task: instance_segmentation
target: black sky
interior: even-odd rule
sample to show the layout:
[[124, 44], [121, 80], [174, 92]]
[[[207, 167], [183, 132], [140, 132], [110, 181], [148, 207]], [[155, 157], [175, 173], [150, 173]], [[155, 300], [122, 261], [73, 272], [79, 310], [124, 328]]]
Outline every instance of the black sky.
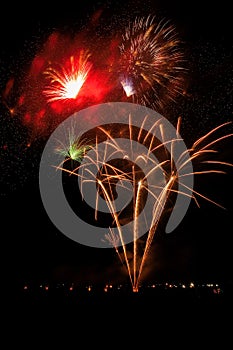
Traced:
[[[0, 60], [0, 86], [2, 90], [10, 77], [22, 74], [22, 66], [33, 58], [38, 44], [54, 29], [85, 26], [89, 18], [96, 10], [104, 8], [104, 13], [125, 18], [152, 13], [170, 19], [175, 25], [186, 45], [190, 71], [190, 75], [187, 98], [174, 108], [175, 117], [181, 112], [183, 119], [183, 125], [181, 131], [189, 143], [223, 122], [233, 120], [232, 88], [233, 84], [233, 41], [231, 35], [230, 3], [224, 0], [218, 5], [208, 1], [197, 1], [193, 2], [164, 0], [160, 1], [123, 1], [118, 1], [87, 1], [64, 4], [49, 8], [38, 4], [26, 5], [21, 2], [17, 5], [7, 4], [1, 11], [0, 30], [1, 47]], [[38, 183], [38, 170], [42, 148], [40, 143], [33, 145], [26, 155], [17, 154], [17, 145], [24, 136], [21, 128], [13, 121], [9, 121], [5, 106], [1, 105], [1, 159], [1, 232], [3, 240], [3, 248], [6, 253], [3, 264], [12, 278], [20, 281], [38, 279], [74, 279], [82, 281], [98, 281], [127, 279], [127, 275], [122, 274], [122, 269], [113, 249], [104, 250], [82, 246], [70, 240], [57, 230], [48, 218], [41, 202]], [[201, 199], [201, 208], [197, 208], [193, 202], [182, 223], [171, 235], [157, 237], [148, 270], [148, 279], [184, 279], [231, 280], [232, 274], [233, 258], [231, 244], [233, 208], [232, 203], [232, 170], [227, 168], [228, 173], [224, 175], [213, 175], [195, 180], [195, 188], [206, 194], [227, 208], [223, 210]], [[232, 163], [232, 140], [224, 140], [219, 147], [219, 159]], [[6, 142], [10, 145], [8, 154], [4, 153], [3, 147]], [[230, 126], [226, 131], [233, 132]], [[106, 16], [110, 23], [112, 17]]]

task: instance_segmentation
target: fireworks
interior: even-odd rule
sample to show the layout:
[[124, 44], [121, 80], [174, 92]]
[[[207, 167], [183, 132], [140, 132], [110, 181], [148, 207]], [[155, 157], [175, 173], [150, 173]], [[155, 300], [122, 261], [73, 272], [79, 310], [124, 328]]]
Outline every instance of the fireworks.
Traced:
[[[214, 173], [226, 173], [217, 166], [232, 166], [232, 164], [211, 159], [207, 156], [216, 152], [214, 146], [222, 140], [233, 135], [229, 134], [208, 141], [211, 136], [227, 124], [222, 124], [196, 141], [190, 149], [181, 148], [182, 139], [179, 133], [181, 119], [178, 120], [176, 133], [169, 139], [169, 130], [165, 130], [165, 124], [159, 119], [155, 121], [150, 130], [146, 131], [145, 126], [148, 117], [145, 117], [140, 128], [134, 126], [129, 115], [128, 125], [118, 124], [101, 126], [95, 129], [95, 135], [96, 143], [91, 146], [83, 156], [80, 164], [68, 164], [66, 160], [55, 168], [70, 176], [78, 179], [82, 201], [86, 200], [86, 196], [95, 193], [92, 203], [95, 207], [93, 213], [92, 221], [98, 226], [98, 222], [102, 220], [101, 211], [109, 212], [105, 219], [109, 233], [104, 235], [104, 239], [113, 246], [121, 262], [126, 269], [134, 292], [138, 291], [139, 287], [151, 248], [158, 227], [162, 222], [166, 212], [173, 212], [179, 197], [183, 196], [194, 200], [199, 207], [198, 196], [218, 206], [223, 207], [203, 194], [193, 190], [192, 183], [193, 176]], [[191, 166], [195, 164], [211, 164], [213, 168], [196, 171]], [[129, 242], [133, 242], [130, 247]]]
[[124, 90], [127, 97], [129, 97], [135, 94], [136, 92], [136, 90], [134, 90], [134, 86], [133, 85], [132, 80], [131, 80], [128, 78], [122, 78], [121, 80], [121, 84]]
[[[84, 133], [75, 126], [65, 130], [68, 134], [64, 140], [58, 137], [53, 151], [57, 156], [50, 155], [44, 159], [44, 163], [59, 158], [60, 162], [49, 166], [56, 170], [56, 175], [61, 172], [62, 179], [71, 179], [64, 182], [64, 194], [70, 181], [77, 181], [79, 185], [78, 202], [73, 190], [66, 194], [72, 203], [74, 211], [85, 215], [86, 223], [90, 219], [94, 231], [98, 231], [97, 227], [106, 229], [102, 241], [114, 248], [129, 277], [133, 291], [138, 291], [158, 228], [163, 221], [166, 213], [171, 213], [167, 227], [170, 233], [172, 219], [176, 219], [176, 227], [185, 215], [177, 212], [177, 202], [185, 213], [191, 198], [199, 206], [199, 197], [215, 205], [222, 206], [204, 194], [193, 189], [193, 176], [216, 173], [223, 174], [222, 167], [232, 166], [231, 163], [213, 159], [209, 157], [216, 154], [215, 146], [222, 140], [233, 135], [229, 134], [210, 140], [213, 135], [227, 124], [221, 124], [199, 139], [187, 150], [179, 133], [181, 120], [178, 119], [176, 131], [171, 136], [164, 123], [159, 118], [147, 128], [148, 114], [135, 126], [137, 117], [133, 113], [128, 115], [127, 123], [122, 123], [118, 120], [110, 121], [114, 114], [104, 121], [98, 109], [81, 120], [86, 128]], [[12, 116], [16, 114], [23, 115], [22, 120], [33, 135], [32, 126], [48, 135], [57, 123], [74, 113], [98, 102], [110, 102], [115, 94], [115, 87], [123, 93], [119, 99], [160, 111], [171, 101], [175, 101], [177, 96], [183, 93], [185, 69], [181, 42], [178, 37], [174, 26], [163, 20], [158, 22], [154, 16], [134, 19], [121, 33], [119, 45], [111, 51], [105, 41], [96, 44], [83, 39], [82, 35], [73, 40], [66, 46], [66, 38], [56, 33], [50, 37], [42, 52], [34, 58], [27, 80], [27, 86], [20, 90], [20, 95], [15, 106], [11, 108], [10, 97], [15, 84], [13, 78], [9, 81], [3, 94], [4, 104]], [[52, 201], [53, 218], [59, 212], [60, 219], [58, 227], [71, 226], [76, 219], [75, 214], [67, 225], [63, 217], [68, 213], [67, 205], [63, 214], [58, 200], [55, 207]], [[45, 199], [57, 192], [57, 187], [44, 186]], [[192, 164], [206, 167], [194, 171]], [[180, 202], [180, 198], [186, 198], [185, 206]], [[99, 55], [102, 48], [104, 53]]]
[[68, 130], [69, 135], [68, 138], [68, 144], [66, 145], [62, 143], [59, 144], [55, 151], [62, 157], [63, 157], [79, 162], [81, 162], [83, 158], [87, 151], [91, 149], [91, 145], [86, 144], [86, 140], [82, 140], [75, 135], [74, 133], [74, 129], [72, 127], [71, 130]]
[[[44, 44], [42, 50], [37, 53], [31, 64], [29, 71], [20, 84], [20, 89], [17, 88], [15, 79], [9, 79], [4, 95], [4, 103], [12, 115], [18, 114], [25, 126], [31, 130], [35, 138], [41, 135], [47, 136], [59, 122], [78, 110], [94, 104], [112, 101], [126, 101], [145, 105], [160, 112], [163, 106], [167, 106], [168, 100], [174, 100], [178, 94], [183, 92], [183, 77], [185, 70], [182, 65], [184, 61], [180, 43], [177, 37], [175, 28], [164, 21], [156, 21], [154, 16], [136, 18], [125, 30], [125, 23], [120, 24], [121, 31], [117, 38], [110, 38], [110, 43], [104, 39], [96, 39], [88, 33], [78, 33], [73, 37], [56, 32], [52, 33]], [[17, 101], [13, 106], [11, 101], [15, 100], [13, 93], [17, 93]]]
[[46, 97], [48, 102], [52, 102], [60, 100], [72, 99], [76, 99], [82, 87], [86, 80], [92, 65], [89, 61], [90, 53], [82, 50], [78, 58], [71, 56], [67, 66], [67, 68], [62, 66], [57, 69], [51, 67], [47, 68], [44, 73], [49, 77], [50, 83], [43, 91]]
[[121, 84], [127, 96], [132, 96], [133, 102], [147, 105], [150, 107], [154, 107], [158, 110], [170, 99], [174, 99], [177, 94], [182, 93], [183, 78], [182, 76], [185, 70], [183, 66], [184, 60], [183, 54], [181, 50], [181, 44], [177, 36], [174, 26], [164, 21], [156, 22], [155, 17], [149, 16], [146, 18], [136, 18], [126, 29], [122, 37], [122, 42], [120, 45], [120, 54], [119, 67]]

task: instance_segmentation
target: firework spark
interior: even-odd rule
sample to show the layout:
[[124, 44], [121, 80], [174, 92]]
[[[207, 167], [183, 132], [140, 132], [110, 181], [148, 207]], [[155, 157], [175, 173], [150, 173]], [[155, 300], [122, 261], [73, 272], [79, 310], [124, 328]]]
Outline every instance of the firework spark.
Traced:
[[129, 97], [135, 94], [136, 93], [136, 89], [135, 91], [132, 81], [128, 78], [122, 78], [121, 80], [121, 84], [124, 90], [127, 97]]
[[76, 99], [82, 87], [86, 80], [92, 65], [89, 60], [91, 54], [87, 51], [82, 50], [79, 55], [78, 59], [73, 56], [70, 57], [69, 64], [65, 67], [59, 66], [59, 70], [52, 67], [48, 67], [44, 72], [50, 80], [50, 84], [43, 91], [46, 97], [48, 102], [52, 102], [60, 100], [72, 99]]
[[[181, 43], [177, 36], [174, 26], [164, 21], [156, 22], [154, 16], [149, 16], [146, 18], [137, 18], [126, 28], [125, 32], [122, 36], [122, 41], [119, 47], [120, 51], [120, 81], [127, 96], [132, 98], [133, 102], [150, 106], [161, 109], [168, 99], [173, 100], [176, 95], [183, 92], [183, 74], [185, 70], [183, 65], [184, 61], [183, 54], [181, 50]], [[152, 99], [154, 102], [151, 104]]]

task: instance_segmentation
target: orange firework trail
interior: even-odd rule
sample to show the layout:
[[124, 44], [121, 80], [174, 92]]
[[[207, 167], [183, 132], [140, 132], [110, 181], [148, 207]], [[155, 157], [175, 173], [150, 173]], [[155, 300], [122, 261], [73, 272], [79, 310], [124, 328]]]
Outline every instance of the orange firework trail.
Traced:
[[[125, 266], [134, 292], [138, 291], [143, 275], [144, 268], [150, 252], [151, 245], [156, 234], [158, 225], [161, 221], [168, 205], [172, 208], [174, 203], [170, 201], [171, 195], [183, 195], [193, 199], [199, 207], [197, 197], [202, 198], [218, 206], [222, 206], [206, 196], [194, 190], [182, 181], [186, 177], [203, 174], [216, 173], [226, 173], [216, 168], [190, 172], [190, 163], [198, 161], [198, 164], [209, 164], [219, 166], [232, 166], [231, 163], [208, 159], [203, 161], [202, 157], [218, 152], [213, 148], [219, 142], [233, 135], [229, 134], [208, 141], [209, 137], [229, 123], [224, 123], [197, 140], [190, 149], [187, 149], [180, 154], [177, 161], [172, 160], [175, 150], [180, 140], [179, 131], [181, 123], [181, 117], [177, 123], [177, 137], [158, 143], [150, 131], [155, 128], [158, 129], [162, 140], [166, 132], [158, 119], [149, 132], [143, 129], [147, 116], [142, 124], [141, 128], [135, 128], [131, 123], [131, 116], [129, 116], [129, 123], [124, 136], [129, 139], [128, 147], [122, 147], [119, 139], [114, 137], [111, 130], [102, 126], [97, 128], [96, 143], [87, 148], [87, 153], [83, 155], [83, 162], [73, 169], [68, 169], [64, 167], [65, 160], [63, 164], [55, 167], [71, 175], [78, 176], [82, 188], [94, 184], [97, 188], [95, 204], [96, 208], [95, 220], [98, 220], [99, 204], [99, 195], [103, 198], [112, 217], [113, 227], [109, 226], [109, 233], [105, 235], [106, 240], [113, 246], [121, 262]], [[131, 193], [133, 199], [131, 209], [133, 213], [126, 212], [126, 216], [122, 215], [123, 209], [118, 210], [116, 203], [116, 183], [119, 190]], [[124, 227], [125, 221], [131, 221], [132, 239], [132, 252], [126, 247]], [[146, 220], [144, 207], [148, 195], [152, 198], [150, 222]], [[140, 225], [146, 225], [148, 229], [144, 236], [144, 245], [143, 252], [139, 249]], [[143, 148], [134, 148], [134, 140], [140, 140]], [[163, 172], [163, 181], [158, 181], [158, 172]], [[170, 151], [165, 147], [170, 144]], [[113, 228], [114, 226], [117, 230], [117, 235]], [[114, 163], [113, 157], [117, 159]], [[151, 183], [151, 178], [155, 183]], [[179, 173], [182, 168], [182, 174]]]

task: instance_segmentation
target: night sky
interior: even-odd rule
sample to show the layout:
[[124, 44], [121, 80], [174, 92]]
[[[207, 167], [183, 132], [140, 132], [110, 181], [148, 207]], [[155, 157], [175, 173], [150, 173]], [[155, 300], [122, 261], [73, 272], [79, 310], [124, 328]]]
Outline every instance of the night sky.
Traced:
[[[102, 18], [106, 19], [106, 32], [116, 29], [119, 18], [125, 23], [137, 16], [154, 14], [171, 20], [184, 43], [188, 69], [185, 95], [180, 97], [176, 103], [169, 105], [165, 111], [167, 118], [175, 125], [178, 116], [182, 116], [181, 133], [188, 147], [198, 138], [224, 122], [233, 121], [233, 47], [230, 4], [225, 0], [218, 5], [208, 0], [203, 8], [203, 1], [188, 2], [183, 0], [177, 1], [166, 0], [160, 1], [99, 1], [93, 2], [87, 1], [59, 5], [51, 9], [37, 5], [26, 6], [21, 3], [14, 5], [14, 13], [11, 4], [7, 4], [1, 11], [1, 17], [8, 21], [0, 21], [0, 37], [1, 41], [0, 62], [0, 87], [3, 95], [9, 80], [14, 78], [16, 83], [20, 85], [27, 69], [41, 45], [54, 30], [63, 30], [72, 34], [85, 28], [96, 11], [102, 10]], [[58, 281], [62, 280], [88, 282], [129, 281], [113, 249], [100, 249], [84, 246], [73, 241], [57, 230], [48, 217], [42, 204], [39, 190], [38, 177], [40, 158], [47, 138], [38, 138], [27, 148], [28, 130], [22, 125], [18, 116], [11, 116], [3, 97], [0, 103], [0, 171], [1, 225], [2, 249], [5, 253], [3, 267], [13, 281]], [[213, 174], [195, 177], [195, 190], [207, 195], [227, 209], [222, 209], [200, 198], [200, 209], [192, 202], [181, 224], [170, 235], [164, 235], [161, 226], [153, 245], [145, 276], [148, 281], [184, 280], [227, 281], [232, 280], [233, 255], [231, 242], [233, 209], [232, 202], [232, 167], [223, 167], [227, 174]], [[232, 137], [218, 144], [217, 159], [226, 162], [232, 162]], [[229, 125], [218, 132], [218, 136], [233, 132], [233, 127]]]

